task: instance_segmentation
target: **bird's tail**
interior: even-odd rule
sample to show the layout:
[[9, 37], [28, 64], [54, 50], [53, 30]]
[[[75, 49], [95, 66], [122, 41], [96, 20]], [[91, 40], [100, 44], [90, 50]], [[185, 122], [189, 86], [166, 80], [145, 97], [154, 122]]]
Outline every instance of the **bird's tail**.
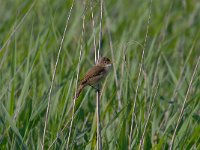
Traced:
[[87, 84], [80, 84], [76, 92], [75, 99], [77, 99], [82, 91], [86, 85]]

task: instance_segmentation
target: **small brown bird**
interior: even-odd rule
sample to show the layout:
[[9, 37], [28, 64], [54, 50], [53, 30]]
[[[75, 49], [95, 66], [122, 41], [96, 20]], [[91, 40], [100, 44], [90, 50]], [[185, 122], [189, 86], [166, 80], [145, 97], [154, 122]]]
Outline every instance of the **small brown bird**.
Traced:
[[102, 57], [95, 66], [90, 69], [86, 74], [82, 80], [81, 80], [77, 91], [76, 94], [75, 98], [78, 98], [80, 94], [84, 88], [85, 87], [89, 85], [90, 86], [94, 87], [96, 85], [105, 78], [109, 71], [112, 65], [111, 60], [106, 57]]

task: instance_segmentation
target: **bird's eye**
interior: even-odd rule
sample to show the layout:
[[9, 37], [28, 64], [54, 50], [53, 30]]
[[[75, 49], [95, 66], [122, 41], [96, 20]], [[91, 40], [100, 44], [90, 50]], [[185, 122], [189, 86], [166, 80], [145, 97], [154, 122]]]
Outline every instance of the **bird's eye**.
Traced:
[[104, 63], [107, 63], [105, 60]]

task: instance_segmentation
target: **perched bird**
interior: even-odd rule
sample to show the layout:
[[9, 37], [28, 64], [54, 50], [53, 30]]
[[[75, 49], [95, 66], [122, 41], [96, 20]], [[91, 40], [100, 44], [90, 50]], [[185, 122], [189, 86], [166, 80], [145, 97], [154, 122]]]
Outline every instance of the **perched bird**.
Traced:
[[80, 82], [78, 89], [77, 89], [75, 98], [78, 98], [83, 89], [87, 86], [88, 86], [88, 85], [93, 87], [99, 84], [106, 76], [110, 70], [110, 69], [112, 65], [111, 60], [106, 57], [102, 57], [97, 63], [97, 64], [88, 71]]

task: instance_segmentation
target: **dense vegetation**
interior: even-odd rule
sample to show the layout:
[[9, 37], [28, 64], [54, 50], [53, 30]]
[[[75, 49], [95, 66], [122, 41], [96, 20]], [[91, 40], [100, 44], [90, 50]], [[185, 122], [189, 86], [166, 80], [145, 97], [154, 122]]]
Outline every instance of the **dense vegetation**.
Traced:
[[[75, 111], [71, 133], [69, 137], [70, 123], [73, 114], [70, 108], [76, 88], [78, 73], [80, 79], [89, 68], [94, 65], [95, 57], [94, 34], [98, 50], [99, 31], [102, 30], [102, 47], [99, 54], [111, 58], [114, 66], [111, 72], [102, 85], [100, 111], [101, 128], [103, 149], [136, 149], [140, 148], [149, 149], [168, 149], [173, 138], [174, 138], [172, 149], [200, 149], [200, 66], [198, 66], [200, 53], [200, 36], [199, 32], [200, 22], [200, 0], [185, 0], [181, 1], [171, 0], [152, 0], [137, 0], [133, 1], [127, 0], [104, 0], [103, 9], [102, 28], [100, 28], [101, 16], [100, 1], [78, 0], [62, 0], [58, 1], [50, 0], [19, 0], [15, 1], [9, 0], [1, 0], [0, 11], [0, 149], [42, 149], [45, 120], [47, 123], [44, 141], [44, 149], [65, 149], [69, 140], [69, 149], [95, 149], [97, 136], [96, 109], [96, 97], [95, 90], [90, 87], [86, 88], [76, 102]], [[61, 50], [58, 60], [54, 83], [51, 83], [60, 46]], [[49, 100], [49, 114], [46, 119], [47, 108]], [[92, 11], [94, 16], [94, 28], [92, 22]], [[64, 30], [67, 23], [68, 27], [64, 35]], [[49, 98], [49, 94], [52, 84], [52, 90]], [[60, 41], [65, 37], [63, 43]]]

